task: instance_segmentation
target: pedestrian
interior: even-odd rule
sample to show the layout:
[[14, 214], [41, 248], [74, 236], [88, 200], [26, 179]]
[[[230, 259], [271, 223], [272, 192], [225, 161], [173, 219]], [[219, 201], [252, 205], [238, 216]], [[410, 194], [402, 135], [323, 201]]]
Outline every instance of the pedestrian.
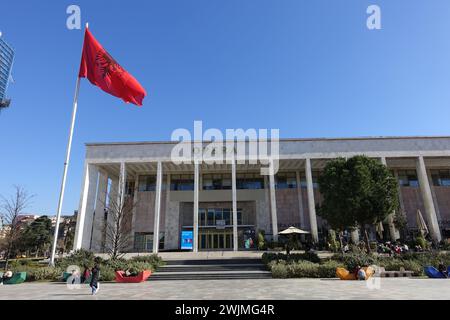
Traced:
[[362, 268], [360, 268], [357, 273], [357, 280], [366, 280], [366, 273], [364, 269]]
[[348, 244], [346, 243], [343, 249], [344, 253], [346, 253], [350, 251]]
[[438, 267], [438, 271], [446, 278], [448, 278], [449, 275], [448, 275], [446, 266], [445, 266], [443, 262], [441, 262]]
[[80, 283], [83, 284], [85, 283], [88, 278], [89, 280], [90, 275], [90, 271], [88, 267], [85, 265], [84, 264], [84, 269], [82, 274], [81, 276]]
[[0, 283], [2, 286], [4, 282], [10, 280], [13, 276], [13, 272], [11, 270], [7, 270], [9, 271], [6, 271], [0, 279]]
[[92, 290], [92, 295], [94, 295], [98, 292], [99, 288], [99, 281], [100, 269], [98, 264], [97, 261], [91, 271], [91, 277], [90, 286]]

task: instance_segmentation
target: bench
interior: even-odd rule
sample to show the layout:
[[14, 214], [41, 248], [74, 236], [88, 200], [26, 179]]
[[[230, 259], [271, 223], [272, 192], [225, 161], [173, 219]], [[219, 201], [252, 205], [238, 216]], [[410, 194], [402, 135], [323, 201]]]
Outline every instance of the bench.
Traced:
[[402, 268], [398, 271], [386, 271], [384, 267], [381, 267], [379, 271], [379, 277], [412, 277], [414, 272], [412, 271], [408, 271], [403, 268]]

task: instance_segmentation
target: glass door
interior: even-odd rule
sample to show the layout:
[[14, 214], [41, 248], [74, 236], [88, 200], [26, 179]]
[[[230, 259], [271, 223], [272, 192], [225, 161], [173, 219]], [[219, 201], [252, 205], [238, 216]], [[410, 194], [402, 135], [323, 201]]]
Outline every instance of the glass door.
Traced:
[[232, 248], [232, 239], [233, 235], [231, 230], [199, 230], [199, 249], [204, 250], [224, 250]]

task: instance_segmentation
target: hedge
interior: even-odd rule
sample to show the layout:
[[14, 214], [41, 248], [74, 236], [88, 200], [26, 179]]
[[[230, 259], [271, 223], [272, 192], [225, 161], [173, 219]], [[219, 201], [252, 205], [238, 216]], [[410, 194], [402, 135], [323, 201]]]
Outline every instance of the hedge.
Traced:
[[287, 262], [283, 260], [277, 261], [272, 261], [269, 266], [271, 271], [274, 278], [334, 278], [336, 273], [336, 268], [342, 265], [338, 262], [330, 260], [322, 264], [315, 263], [308, 261], [304, 260], [293, 262]]

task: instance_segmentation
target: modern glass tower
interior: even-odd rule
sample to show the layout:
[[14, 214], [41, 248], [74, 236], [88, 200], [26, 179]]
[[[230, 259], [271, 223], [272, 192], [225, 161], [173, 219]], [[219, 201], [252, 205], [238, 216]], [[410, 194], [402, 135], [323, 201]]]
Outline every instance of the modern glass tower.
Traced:
[[0, 33], [0, 107], [5, 107], [9, 106], [10, 100], [6, 98], [6, 93], [11, 72], [13, 63], [14, 55], [14, 50], [3, 40], [1, 36], [1, 31]]

